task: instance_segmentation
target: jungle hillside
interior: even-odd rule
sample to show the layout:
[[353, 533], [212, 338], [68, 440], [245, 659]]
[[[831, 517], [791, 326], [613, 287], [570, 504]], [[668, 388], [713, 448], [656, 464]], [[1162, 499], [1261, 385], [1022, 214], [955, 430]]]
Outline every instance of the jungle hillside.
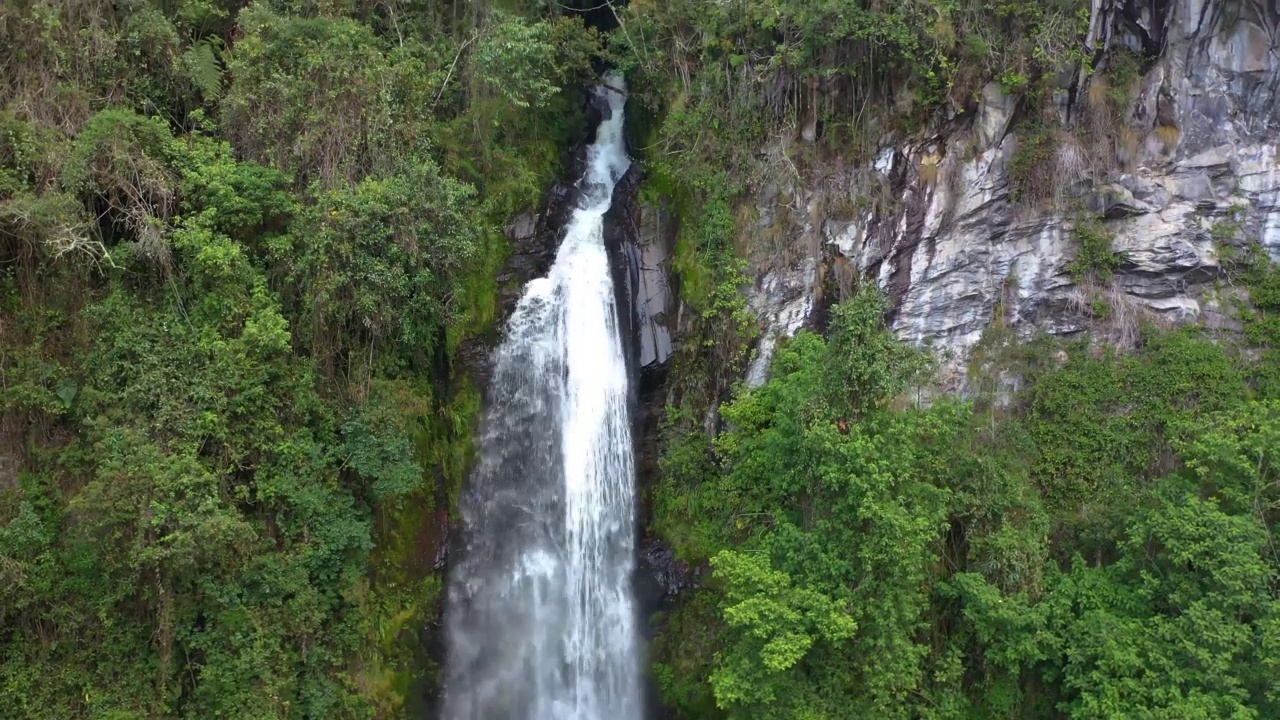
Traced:
[[[1073, 130], [1046, 109], [1066, 78], [1095, 78], [1093, 99], [1111, 129], [1160, 47], [1095, 45], [1090, 13], [1116, 0], [902, 0], [0, 0], [0, 720], [382, 720], [431, 717], [441, 685], [441, 612], [449, 533], [471, 466], [484, 389], [473, 364], [502, 328], [512, 218], [541, 210], [593, 132], [589, 91], [607, 67], [627, 74], [630, 153], [643, 172], [638, 195], [677, 219], [671, 268], [681, 308], [674, 353], [655, 393], [662, 415], [640, 483], [643, 528], [695, 579], [645, 617], [655, 717], [673, 720], [1266, 720], [1280, 717], [1280, 274], [1248, 222], [1221, 219], [1211, 231], [1231, 249], [1219, 284], [1241, 291], [1229, 330], [1134, 321], [1125, 342], [1014, 333], [998, 312], [967, 360], [965, 393], [938, 392], [940, 356], [890, 329], [895, 298], [870, 277], [824, 278], [821, 319], [780, 342], [762, 384], [742, 382], [761, 332], [746, 292], [789, 239], [761, 232], [757, 198], [778, 179], [873, 161], [879, 137], [918, 138], [960, 123], [989, 83], [1011, 96], [1022, 143], [1011, 170], [1027, 207], [1058, 201], [1043, 164]], [[1100, 287], [1127, 261], [1084, 208], [1076, 208], [1074, 280]], [[1104, 321], [1119, 311], [1099, 292], [1082, 312]], [[895, 198], [850, 198], [853, 211]]]

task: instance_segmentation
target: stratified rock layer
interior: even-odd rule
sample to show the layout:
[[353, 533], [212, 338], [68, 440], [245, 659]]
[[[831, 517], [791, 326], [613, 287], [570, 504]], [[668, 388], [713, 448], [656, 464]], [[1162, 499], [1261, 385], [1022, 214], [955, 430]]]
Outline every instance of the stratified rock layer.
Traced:
[[[947, 120], [933, 137], [887, 141], [867, 166], [831, 164], [782, 188], [768, 188], [757, 197], [762, 225], [789, 238], [793, 261], [781, 267], [762, 265], [749, 298], [764, 330], [748, 380], [762, 383], [776, 339], [804, 327], [825, 300], [821, 290], [859, 276], [874, 278], [893, 302], [892, 324], [902, 338], [939, 349], [950, 361], [949, 387], [962, 388], [964, 360], [998, 313], [1023, 336], [1039, 331], [1060, 335], [1089, 332], [1118, 343], [1142, 317], [1232, 327], [1229, 297], [1238, 293], [1223, 270], [1224, 247], [1259, 240], [1273, 257], [1280, 257], [1280, 17], [1267, 0], [1173, 0], [1154, 4], [1125, 0], [1098, 0], [1089, 32], [1094, 44], [1159, 53], [1135, 86], [1127, 117], [1107, 117], [1089, 87], [1106, 74], [1065, 80], [1053, 100], [1062, 122], [1047, 169], [1054, 197], [1019, 202], [1013, 164], [1022, 138], [1018, 103], [993, 83], [982, 90], [976, 108]], [[1106, 281], [1078, 281], [1069, 270], [1079, 247], [1076, 228], [1083, 217], [1098, 223], [1124, 261]], [[1111, 307], [1105, 318], [1092, 311], [1094, 297]]]

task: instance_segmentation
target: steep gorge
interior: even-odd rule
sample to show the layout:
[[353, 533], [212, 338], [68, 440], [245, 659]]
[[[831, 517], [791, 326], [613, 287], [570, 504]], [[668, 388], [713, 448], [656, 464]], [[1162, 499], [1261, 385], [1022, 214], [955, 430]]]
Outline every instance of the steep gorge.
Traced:
[[636, 594], [653, 697], [646, 708], [670, 720], [878, 717], [912, 719], [1280, 716], [1276, 533], [1280, 311], [1277, 8], [1264, 0], [1137, 0], [597, 2], [295, 1], [71, 4], [36, 0], [0, 12], [0, 717], [436, 718], [444, 674], [444, 577], [463, 564], [462, 499], [474, 481], [482, 389], [496, 379], [489, 357], [527, 282], [548, 273], [578, 199], [587, 143], [604, 113], [585, 91], [609, 65], [627, 73], [630, 168], [616, 186], [602, 227], [624, 342], [639, 487]]

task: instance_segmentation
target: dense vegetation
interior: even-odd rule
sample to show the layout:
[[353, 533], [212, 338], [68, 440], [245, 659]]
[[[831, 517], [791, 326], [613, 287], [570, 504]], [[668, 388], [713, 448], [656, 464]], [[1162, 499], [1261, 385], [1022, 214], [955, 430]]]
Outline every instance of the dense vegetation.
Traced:
[[[585, 123], [581, 90], [604, 61], [623, 67], [633, 90], [631, 125], [648, 171], [643, 193], [668, 199], [681, 220], [675, 264], [687, 309], [670, 381], [672, 404], [650, 524], [703, 579], [659, 618], [653, 673], [674, 718], [1280, 718], [1280, 608], [1277, 604], [1280, 414], [1280, 272], [1253, 253], [1237, 258], [1232, 279], [1252, 292], [1241, 338], [1147, 327], [1135, 353], [1047, 340], [1019, 344], [997, 321], [973, 358], [970, 397], [928, 399], [931, 360], [883, 328], [883, 298], [864, 288], [834, 308], [826, 337], [804, 333], [781, 348], [763, 388], [736, 386], [757, 328], [740, 292], [747, 272], [780, 257], [782, 220], [761, 229], [749, 192], [833, 159], [852, 165], [888, 133], [915, 133], [947, 114], [971, 111], [975, 93], [993, 77], [1019, 98], [1020, 150], [1012, 172], [1029, 201], [1051, 192], [1035, 182], [1061, 130], [1040, 108], [1064, 76], [1094, 72], [1087, 3], [967, 0], [634, 0], [630, 3], [430, 0], [9, 0], [0, 11], [0, 671], [0, 718], [379, 718], [415, 715], [438, 681], [425, 647], [439, 612], [438, 548], [468, 462], [479, 394], [458, 367], [459, 351], [493, 327], [510, 215], [536, 205]], [[1099, 278], [1114, 269], [1109, 237], [1082, 222], [1078, 278]], [[1097, 105], [1114, 116], [1141, 64], [1125, 53], [1102, 60], [1112, 78]], [[605, 36], [582, 22], [588, 14], [618, 28]]]
[[403, 716], [436, 682], [420, 633], [437, 621], [440, 578], [432, 571], [444, 526], [468, 460], [478, 394], [452, 366], [459, 347], [492, 323], [505, 244], [499, 230], [515, 210], [536, 205], [584, 124], [582, 90], [602, 45], [577, 16], [471, 2], [244, 2], [211, 0], [75, 2], [37, 0], [0, 7], [0, 661], [0, 718], [319, 718]]
[[[1280, 556], [1275, 552], [1280, 516], [1280, 398], [1274, 394], [1275, 367], [1192, 331], [1148, 330], [1136, 355], [1120, 356], [1079, 343], [1010, 344], [993, 330], [986, 373], [1018, 368], [1028, 384], [1008, 402], [989, 392], [968, 401], [901, 402], [927, 363], [881, 327], [882, 300], [865, 290], [836, 310], [829, 339], [803, 333], [779, 352], [768, 384], [739, 394], [722, 410], [727, 429], [713, 440], [671, 425], [654, 520], [686, 560], [711, 565], [707, 588], [678, 606], [658, 644], [657, 678], [679, 717], [692, 718], [1158, 718], [1266, 718], [1280, 715]], [[1278, 273], [1264, 268], [1253, 277], [1273, 285]]]

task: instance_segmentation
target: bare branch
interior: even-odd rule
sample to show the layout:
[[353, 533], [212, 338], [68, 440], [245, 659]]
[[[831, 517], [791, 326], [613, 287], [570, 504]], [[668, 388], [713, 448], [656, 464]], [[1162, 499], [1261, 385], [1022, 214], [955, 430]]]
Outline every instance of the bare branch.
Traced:
[[478, 38], [480, 32], [476, 31], [468, 40], [461, 45], [449, 69], [440, 89], [433, 101], [429, 111], [434, 112], [454, 72], [462, 54], [471, 43]]

